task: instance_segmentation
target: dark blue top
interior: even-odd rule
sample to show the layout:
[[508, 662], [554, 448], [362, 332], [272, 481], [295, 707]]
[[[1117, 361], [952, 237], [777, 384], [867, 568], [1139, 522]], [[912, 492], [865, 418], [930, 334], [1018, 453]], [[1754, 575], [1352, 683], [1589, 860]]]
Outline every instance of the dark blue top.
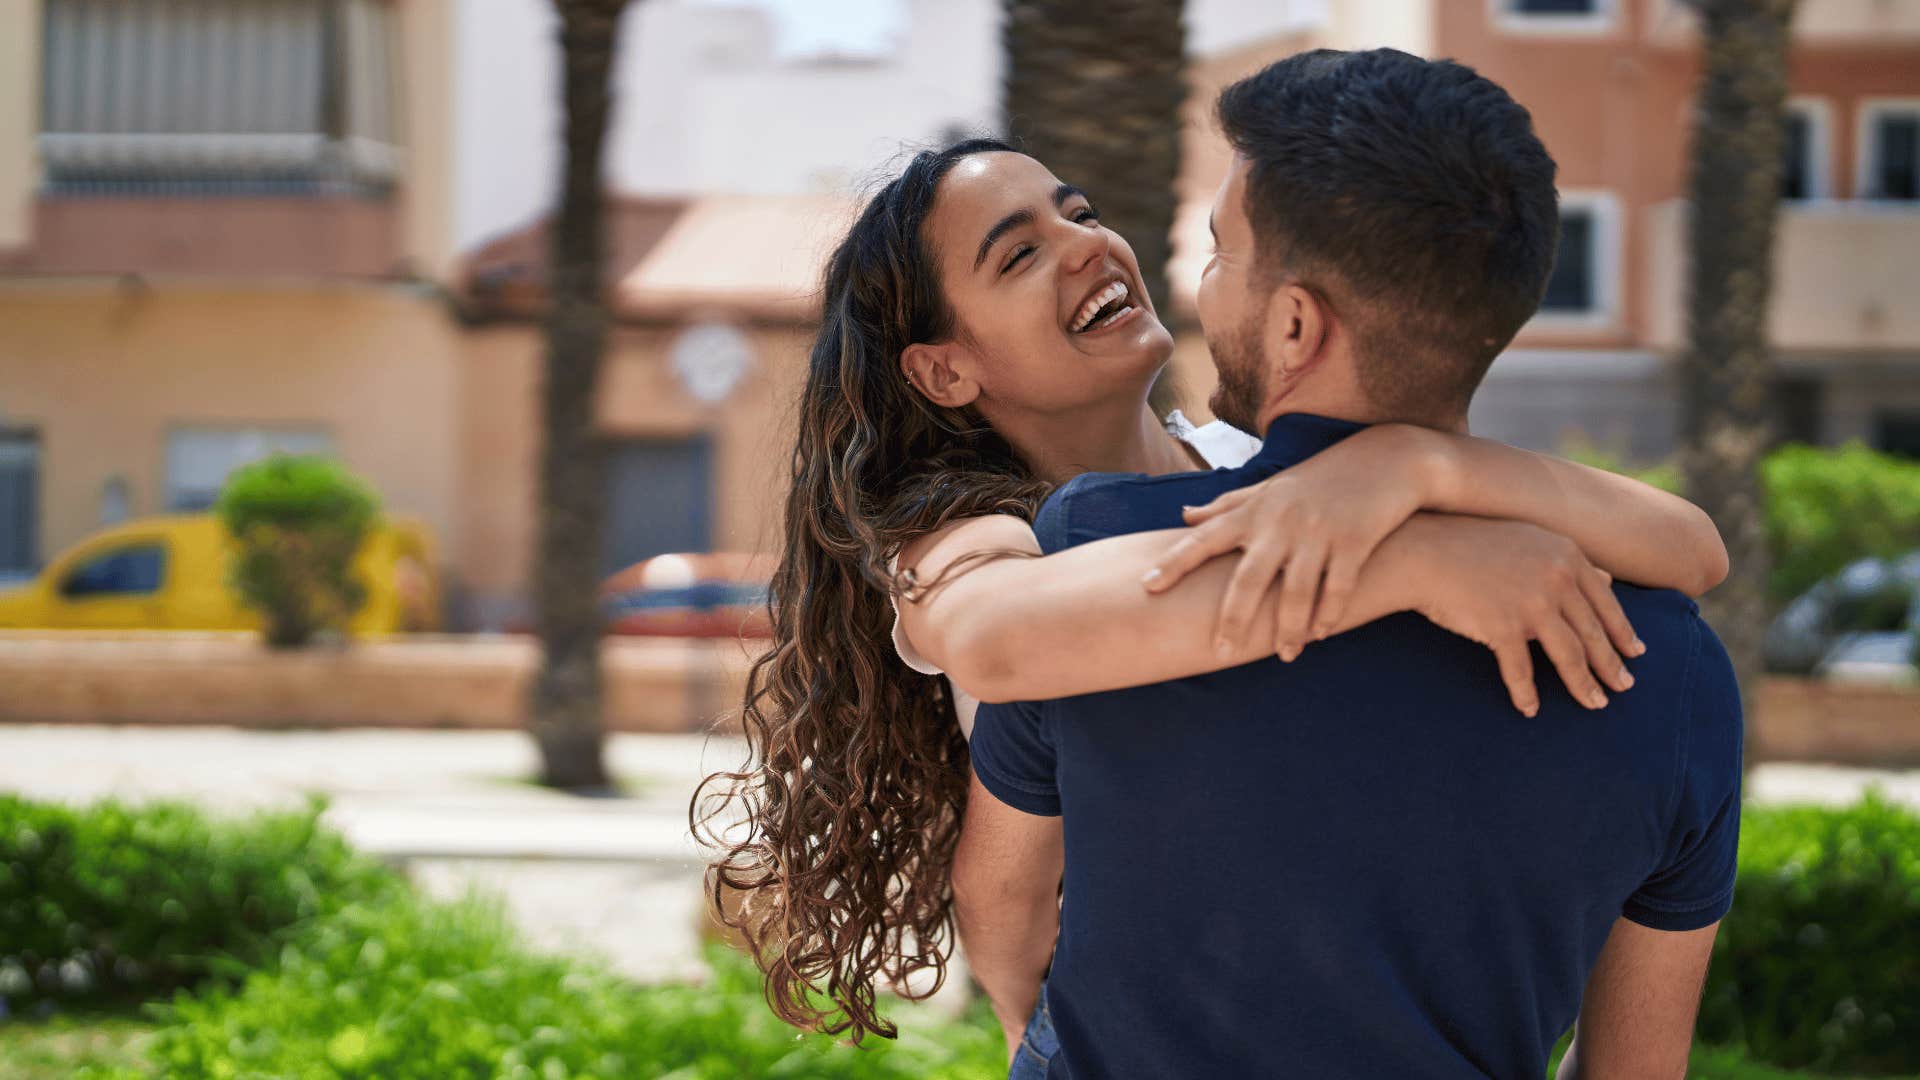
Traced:
[[[1597, 713], [1576, 705], [1536, 648], [1541, 710], [1531, 721], [1512, 708], [1491, 651], [1406, 613], [1309, 645], [1291, 665], [1271, 658], [1206, 676], [1037, 704], [982, 705], [971, 738], [972, 763], [986, 789], [1010, 806], [1036, 815], [1063, 815], [1066, 860], [1061, 929], [1045, 993], [1061, 1043], [1048, 1077], [1542, 1077], [1552, 1045], [1574, 1022], [1587, 976], [1617, 917], [1666, 931], [1707, 927], [1728, 911], [1734, 877], [1742, 751], [1740, 699], [1727, 655], [1690, 600], [1672, 591], [1614, 587], [1648, 652], [1630, 663], [1637, 685]], [[1047, 553], [1112, 535], [1180, 526], [1180, 509], [1263, 479], [1360, 429], [1348, 422], [1295, 414], [1275, 422], [1259, 455], [1239, 469], [1170, 476], [1087, 474], [1061, 487], [1040, 511], [1035, 528]]]

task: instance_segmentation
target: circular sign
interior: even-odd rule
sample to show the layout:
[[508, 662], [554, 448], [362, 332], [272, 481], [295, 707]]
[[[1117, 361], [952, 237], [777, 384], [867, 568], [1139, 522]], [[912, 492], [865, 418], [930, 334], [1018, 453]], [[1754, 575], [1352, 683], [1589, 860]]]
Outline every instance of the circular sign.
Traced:
[[672, 366], [689, 394], [705, 404], [715, 404], [725, 399], [748, 372], [752, 364], [752, 347], [746, 336], [734, 326], [720, 323], [701, 323], [688, 328], [674, 342], [670, 354]]

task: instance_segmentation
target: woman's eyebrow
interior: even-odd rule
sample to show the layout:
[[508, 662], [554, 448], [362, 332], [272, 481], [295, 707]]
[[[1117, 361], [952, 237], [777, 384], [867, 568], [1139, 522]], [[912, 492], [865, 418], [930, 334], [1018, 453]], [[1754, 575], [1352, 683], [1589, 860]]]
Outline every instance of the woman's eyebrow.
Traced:
[[[1034, 211], [1024, 207], [1005, 216], [989, 229], [979, 247], [972, 268], [977, 271], [996, 242], [1010, 230], [1032, 223], [1035, 219]], [[1073, 185], [1064, 183], [1058, 185], [1053, 194], [1053, 202], [1057, 209], [1074, 197], [1087, 198], [1085, 192]]]
[[989, 229], [979, 247], [973, 266], [974, 271], [979, 269], [993, 245], [1010, 230], [1032, 223], [1035, 219], [1035, 213], [1029, 208], [1023, 208], [1005, 216]]

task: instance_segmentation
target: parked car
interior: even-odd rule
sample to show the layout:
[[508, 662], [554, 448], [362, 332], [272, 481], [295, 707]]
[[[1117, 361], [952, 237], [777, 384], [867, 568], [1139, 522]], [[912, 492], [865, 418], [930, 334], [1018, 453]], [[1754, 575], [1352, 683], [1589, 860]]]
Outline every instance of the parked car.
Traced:
[[[60, 553], [29, 583], [0, 593], [0, 628], [258, 630], [259, 616], [244, 606], [226, 581], [236, 547], [221, 522], [210, 513], [144, 517], [101, 530]], [[432, 541], [424, 524], [407, 518], [385, 518], [371, 531], [352, 568], [367, 586], [366, 604], [348, 623], [351, 633], [380, 633], [438, 629], [440, 607]]]
[[1920, 548], [1894, 559], [1860, 559], [1791, 601], [1770, 626], [1764, 642], [1765, 664], [1769, 671], [1837, 678], [1880, 680], [1910, 678], [1920, 663]]
[[602, 585], [600, 598], [608, 633], [643, 636], [768, 638], [772, 630], [766, 607], [774, 560], [766, 556], [735, 553], [660, 554], [612, 574]]

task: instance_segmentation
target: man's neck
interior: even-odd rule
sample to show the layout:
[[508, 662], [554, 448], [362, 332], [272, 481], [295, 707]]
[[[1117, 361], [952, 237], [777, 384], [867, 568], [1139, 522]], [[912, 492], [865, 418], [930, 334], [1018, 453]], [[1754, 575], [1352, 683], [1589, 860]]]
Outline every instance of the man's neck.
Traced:
[[1145, 403], [1119, 408], [1087, 408], [1066, 414], [996, 419], [994, 424], [1039, 477], [1059, 484], [1085, 471], [1135, 473], [1158, 475], [1187, 471], [1206, 467], [1187, 445], [1169, 434]]
[[1346, 400], [1298, 401], [1290, 398], [1272, 404], [1260, 414], [1258, 431], [1250, 433], [1262, 437], [1276, 420], [1290, 414], [1308, 414], [1366, 425], [1397, 423], [1464, 435], [1468, 433], [1468, 419], [1464, 412], [1452, 417], [1395, 415], [1373, 408], [1369, 403]]

